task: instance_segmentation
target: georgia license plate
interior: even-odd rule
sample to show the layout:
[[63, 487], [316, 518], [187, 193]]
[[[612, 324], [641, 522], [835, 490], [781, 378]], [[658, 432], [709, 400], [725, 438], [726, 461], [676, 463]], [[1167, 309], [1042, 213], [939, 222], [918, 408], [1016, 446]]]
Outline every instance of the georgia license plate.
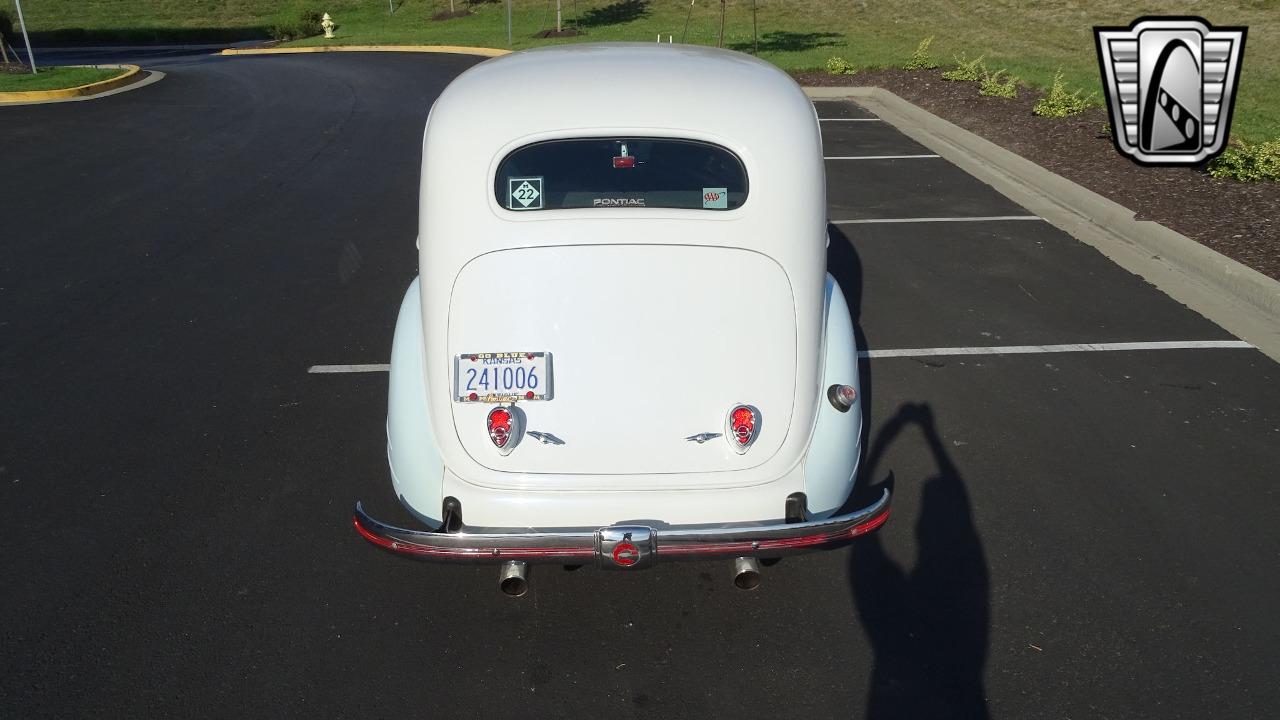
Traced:
[[454, 391], [455, 400], [461, 402], [505, 403], [519, 401], [550, 400], [553, 396], [551, 352], [491, 352], [487, 353], [464, 353], [455, 357]]

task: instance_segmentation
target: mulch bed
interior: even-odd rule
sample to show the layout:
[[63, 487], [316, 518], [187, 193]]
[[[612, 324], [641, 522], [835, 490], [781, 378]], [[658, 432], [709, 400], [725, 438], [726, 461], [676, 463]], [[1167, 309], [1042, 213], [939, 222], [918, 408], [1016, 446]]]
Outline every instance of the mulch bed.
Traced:
[[0, 62], [0, 74], [30, 74], [30, 68], [20, 63], [8, 63]]
[[470, 10], [463, 9], [451, 12], [446, 10], [435, 14], [431, 16], [431, 20], [436, 21], [441, 21], [463, 17], [469, 16], [473, 14]]
[[1246, 183], [1214, 179], [1200, 169], [1142, 167], [1120, 155], [1102, 126], [1109, 121], [1104, 108], [1092, 108], [1076, 117], [1044, 119], [1031, 113], [1040, 92], [1021, 88], [1019, 98], [1008, 100], [979, 96], [977, 83], [942, 81], [941, 71], [870, 70], [843, 77], [820, 72], [793, 73], [799, 84], [813, 86], [879, 86], [928, 111], [985, 138], [1134, 211], [1138, 219], [1158, 222], [1254, 269], [1280, 280], [1280, 182]]

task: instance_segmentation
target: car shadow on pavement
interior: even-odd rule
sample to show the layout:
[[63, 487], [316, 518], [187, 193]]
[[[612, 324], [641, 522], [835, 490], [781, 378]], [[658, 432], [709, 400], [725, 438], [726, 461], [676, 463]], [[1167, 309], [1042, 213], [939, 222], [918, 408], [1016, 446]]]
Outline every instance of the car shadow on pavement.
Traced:
[[[866, 505], [887, 487], [896, 494], [907, 489], [890, 472], [884, 481], [876, 482], [887, 450], [911, 427], [919, 428], [934, 469], [932, 475], [922, 478], [919, 515], [914, 520], [917, 554], [915, 568], [905, 568], [886, 552], [884, 529], [853, 542], [848, 580], [859, 617], [875, 655], [864, 718], [871, 720], [901, 718], [980, 719], [989, 717], [982, 677], [988, 653], [990, 618], [988, 565], [974, 521], [964, 478], [946, 450], [931, 406], [905, 402], [880, 428], [873, 442], [869, 442], [873, 391], [871, 363], [863, 359], [859, 365], [861, 405], [863, 412], [861, 479], [849, 507]], [[861, 325], [863, 273], [859, 256], [841, 227], [829, 225], [828, 269], [840, 284], [850, 309], [859, 350], [870, 347]], [[890, 524], [911, 521], [899, 511]]]

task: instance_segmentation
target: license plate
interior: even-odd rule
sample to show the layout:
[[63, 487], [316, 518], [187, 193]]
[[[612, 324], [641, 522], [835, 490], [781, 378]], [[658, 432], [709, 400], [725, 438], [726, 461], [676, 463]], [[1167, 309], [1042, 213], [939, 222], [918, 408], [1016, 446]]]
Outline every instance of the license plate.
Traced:
[[463, 353], [455, 357], [454, 390], [455, 401], [462, 402], [506, 403], [520, 401], [550, 400], [553, 396], [551, 352], [490, 352], [486, 353]]

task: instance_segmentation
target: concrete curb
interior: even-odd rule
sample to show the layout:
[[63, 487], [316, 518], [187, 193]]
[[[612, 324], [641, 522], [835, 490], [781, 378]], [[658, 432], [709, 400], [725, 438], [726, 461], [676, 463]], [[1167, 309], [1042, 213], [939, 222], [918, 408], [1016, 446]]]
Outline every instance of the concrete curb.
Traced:
[[1273, 279], [1157, 223], [1135, 220], [1135, 212], [924, 110], [883, 89], [871, 87], [804, 88], [811, 99], [853, 99], [896, 128], [1058, 228], [1093, 247], [1124, 268], [1146, 279], [1176, 300], [1183, 303], [1280, 362], [1280, 281]]
[[493, 57], [509, 54], [510, 50], [480, 47], [437, 45], [326, 45], [320, 46], [225, 49], [221, 51], [220, 55], [263, 55], [338, 52], [390, 52], [463, 54]]
[[126, 70], [123, 74], [110, 79], [73, 87], [48, 90], [5, 92], [0, 92], [0, 104], [40, 102], [92, 96], [118, 88], [133, 82], [141, 71], [138, 65], [106, 65], [78, 66], [73, 67], [117, 68]]

